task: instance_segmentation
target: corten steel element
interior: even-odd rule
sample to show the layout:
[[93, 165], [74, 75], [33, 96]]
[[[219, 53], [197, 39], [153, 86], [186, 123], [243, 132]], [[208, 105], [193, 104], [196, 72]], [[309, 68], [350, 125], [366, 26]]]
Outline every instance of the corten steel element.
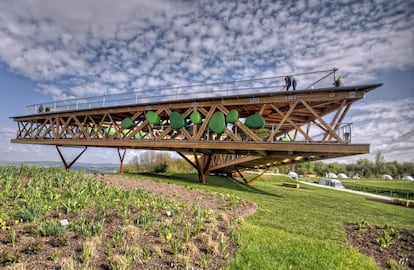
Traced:
[[[214, 97], [172, 101], [64, 111], [52, 111], [13, 117], [18, 126], [17, 137], [11, 141], [15, 143], [66, 146], [101, 147], [117, 148], [122, 168], [125, 152], [121, 154], [120, 149], [142, 149], [176, 151], [198, 170], [200, 183], [204, 183], [209, 172], [229, 174], [251, 168], [267, 168], [271, 166], [285, 165], [294, 163], [368, 153], [369, 144], [351, 144], [352, 135], [351, 124], [343, 122], [353, 103], [363, 98], [366, 93], [380, 86], [381, 84], [367, 85], [336, 87], [330, 87], [308, 90], [284, 91], [239, 95], [229, 95], [225, 97]], [[238, 118], [231, 122], [219, 122], [237, 111]], [[221, 127], [223, 131], [218, 134], [210, 131]], [[218, 119], [216, 125], [212, 124], [212, 118]], [[248, 118], [254, 119], [252, 124], [248, 124]], [[200, 122], [193, 120], [200, 115]], [[151, 114], [155, 119], [148, 119]], [[62, 161], [66, 164], [61, 152]]]

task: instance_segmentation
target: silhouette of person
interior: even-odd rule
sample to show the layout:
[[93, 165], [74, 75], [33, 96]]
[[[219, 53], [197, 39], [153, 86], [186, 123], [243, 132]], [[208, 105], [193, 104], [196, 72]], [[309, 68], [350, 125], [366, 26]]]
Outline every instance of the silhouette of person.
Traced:
[[291, 76], [287, 76], [285, 77], [286, 91], [289, 91], [289, 89], [292, 84], [292, 78]]

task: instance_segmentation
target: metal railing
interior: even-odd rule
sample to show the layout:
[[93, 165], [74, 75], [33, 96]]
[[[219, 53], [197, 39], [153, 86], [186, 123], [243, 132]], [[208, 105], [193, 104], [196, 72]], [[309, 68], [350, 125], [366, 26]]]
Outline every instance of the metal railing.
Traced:
[[254, 79], [212, 83], [175, 87], [141, 90], [126, 93], [71, 99], [30, 105], [25, 107], [27, 115], [42, 113], [89, 109], [115, 106], [156, 103], [183, 100], [194, 100], [206, 98], [229, 97], [227, 96], [269, 93], [286, 90], [285, 77], [292, 76], [298, 83], [297, 89], [300, 90], [316, 88], [331, 87], [335, 79], [335, 73], [338, 69], [334, 68], [329, 70], [316, 71], [310, 72]]

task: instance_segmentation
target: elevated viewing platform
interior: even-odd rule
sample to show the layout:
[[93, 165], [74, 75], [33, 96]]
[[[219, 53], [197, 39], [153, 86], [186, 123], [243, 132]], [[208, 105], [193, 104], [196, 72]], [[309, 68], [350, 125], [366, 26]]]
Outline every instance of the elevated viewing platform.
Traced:
[[[199, 171], [200, 182], [205, 182], [206, 176], [209, 172], [229, 174], [247, 169], [268, 167], [365, 153], [369, 153], [369, 144], [352, 144], [352, 124], [343, 122], [353, 103], [363, 98], [366, 93], [382, 85], [380, 84], [346, 86], [334, 85], [337, 80], [335, 75], [336, 69], [331, 70], [249, 80], [157, 89], [106, 96], [82, 98], [27, 106], [26, 115], [12, 117], [18, 124], [17, 137], [11, 141], [17, 143], [55, 145], [66, 167], [70, 167], [76, 159], [71, 164], [67, 164], [60, 150], [60, 146], [102, 147], [116, 147], [122, 164], [125, 152], [121, 155], [120, 149], [143, 149], [176, 151]], [[297, 89], [286, 91], [286, 83], [297, 81]]]

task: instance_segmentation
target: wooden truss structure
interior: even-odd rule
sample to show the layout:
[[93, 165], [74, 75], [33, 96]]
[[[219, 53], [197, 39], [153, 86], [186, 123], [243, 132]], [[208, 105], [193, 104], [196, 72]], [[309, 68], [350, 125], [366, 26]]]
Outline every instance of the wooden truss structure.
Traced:
[[[200, 183], [205, 183], [207, 174], [211, 172], [229, 174], [247, 169], [263, 168], [300, 162], [369, 153], [369, 144], [352, 144], [351, 125], [343, 122], [354, 102], [363, 98], [366, 93], [381, 85], [377, 84], [358, 86], [321, 88], [309, 90], [289, 91], [209, 98], [201, 98], [188, 101], [161, 102], [142, 105], [137, 104], [109, 107], [56, 112], [52, 111], [13, 117], [18, 126], [17, 135], [12, 143], [56, 145], [66, 168], [69, 168], [83, 152], [72, 162], [68, 164], [59, 149], [60, 146], [75, 146], [90, 147], [108, 147], [117, 148], [122, 167], [126, 149], [142, 149], [175, 151], [184, 158], [198, 170]], [[214, 113], [218, 111], [227, 116], [233, 109], [239, 113], [239, 120], [227, 125], [221, 134], [212, 133], [208, 125]], [[245, 119], [252, 114], [260, 114], [266, 122], [262, 128], [252, 128], [245, 124]], [[173, 112], [179, 112], [186, 121], [186, 126], [179, 129], [171, 128], [170, 117]], [[155, 112], [162, 120], [156, 125], [149, 123], [145, 113], [149, 111]], [[202, 121], [199, 125], [189, 121], [190, 115], [196, 111], [202, 115]], [[124, 129], [120, 123], [126, 118], [130, 118], [134, 124], [132, 128]]]

